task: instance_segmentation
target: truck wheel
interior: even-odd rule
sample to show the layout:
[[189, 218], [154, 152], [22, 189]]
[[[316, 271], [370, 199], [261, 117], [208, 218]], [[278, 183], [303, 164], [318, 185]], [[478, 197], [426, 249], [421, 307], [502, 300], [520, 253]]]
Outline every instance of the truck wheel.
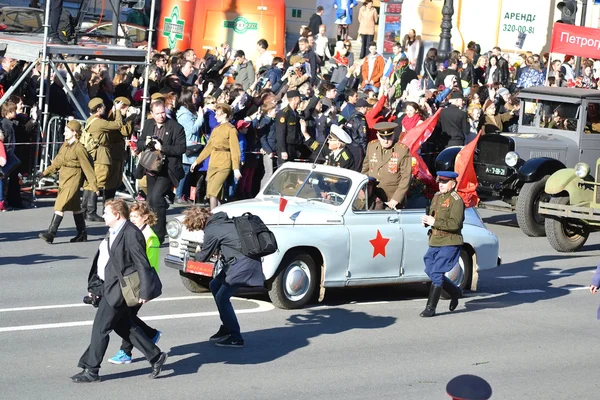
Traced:
[[186, 273], [182, 271], [178, 271], [180, 272], [181, 280], [184, 286], [188, 290], [193, 293], [203, 293], [209, 291], [209, 286], [210, 278], [201, 276], [196, 274]]
[[[585, 230], [584, 227], [578, 226], [569, 222], [569, 220], [564, 218], [546, 218], [545, 223], [545, 228], [550, 245], [556, 250], [560, 252], [572, 252], [580, 249], [586, 242], [589, 235], [589, 231]], [[550, 204], [558, 204], [565, 205], [569, 204], [569, 197], [554, 197], [550, 199]]]
[[525, 183], [519, 193], [516, 205], [516, 215], [518, 224], [520, 228], [527, 236], [534, 237], [538, 237], [545, 236], [544, 217], [538, 213], [538, 206], [541, 201], [548, 201], [549, 197], [544, 191], [546, 182], [550, 175], [546, 175], [540, 181], [529, 183]]
[[319, 275], [314, 261], [312, 257], [305, 253], [293, 253], [288, 256], [286, 256], [281, 264], [282, 268], [274, 280], [268, 293], [273, 304], [279, 308], [286, 309], [300, 309], [310, 302], [315, 296], [317, 291]]
[[[469, 284], [471, 280], [473, 264], [472, 261], [472, 256], [464, 249], [462, 249], [460, 255], [459, 261], [452, 270], [446, 273], [445, 276], [452, 281], [452, 282], [463, 290], [465, 290]], [[450, 296], [444, 291], [442, 291], [442, 299], [450, 299]]]

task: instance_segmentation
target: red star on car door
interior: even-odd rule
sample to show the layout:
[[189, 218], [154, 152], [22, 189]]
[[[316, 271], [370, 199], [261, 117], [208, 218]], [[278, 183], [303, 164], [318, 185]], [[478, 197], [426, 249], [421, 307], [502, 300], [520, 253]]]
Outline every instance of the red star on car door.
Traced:
[[377, 233], [375, 238], [368, 241], [372, 244], [373, 248], [373, 258], [380, 254], [384, 257], [386, 257], [386, 249], [387, 243], [391, 240], [388, 238], [384, 238], [379, 230], [377, 230]]

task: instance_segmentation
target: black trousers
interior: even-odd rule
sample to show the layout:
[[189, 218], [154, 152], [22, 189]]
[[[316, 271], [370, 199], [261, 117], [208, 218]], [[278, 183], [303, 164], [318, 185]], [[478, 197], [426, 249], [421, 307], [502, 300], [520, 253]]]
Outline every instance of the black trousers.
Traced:
[[[149, 326], [137, 316], [138, 313], [142, 306], [141, 304], [137, 306], [130, 307], [130, 315], [133, 322], [136, 326], [140, 328], [147, 337], [151, 340], [157, 335], [158, 331], [155, 329]], [[122, 344], [120, 349], [130, 356], [134, 347], [134, 346], [129, 338], [123, 338]]]
[[361, 45], [362, 43], [360, 54], [360, 59], [364, 58], [368, 53], [369, 51], [369, 47], [370, 43], [372, 43], [374, 39], [374, 35], [365, 35], [361, 34]]
[[148, 191], [147, 196], [147, 200], [150, 206], [155, 212], [157, 215], [157, 224], [151, 227], [158, 237], [161, 244], [164, 242], [166, 235], [166, 221], [167, 203], [164, 197], [167, 192], [172, 188], [173, 184], [168, 177], [153, 175], [147, 175], [147, 187]]
[[58, 36], [58, 30], [60, 19], [62, 13], [63, 7], [63, 0], [50, 0], [49, 29], [49, 36]]
[[97, 373], [104, 357], [109, 343], [109, 338], [110, 332], [114, 330], [121, 337], [130, 340], [134, 347], [141, 351], [148, 361], [152, 363], [157, 359], [160, 354], [160, 350], [143, 332], [132, 320], [129, 307], [125, 304], [115, 309], [102, 297], [99, 304], [93, 324], [90, 344], [81, 357], [78, 364], [79, 368], [86, 368]]

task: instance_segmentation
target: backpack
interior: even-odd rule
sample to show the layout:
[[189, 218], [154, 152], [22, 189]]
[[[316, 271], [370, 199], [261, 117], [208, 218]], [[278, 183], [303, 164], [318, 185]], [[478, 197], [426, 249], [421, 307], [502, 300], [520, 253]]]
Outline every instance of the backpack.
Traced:
[[261, 219], [262, 218], [247, 212], [238, 217], [234, 217], [233, 221], [240, 238], [241, 246], [241, 252], [246, 256], [254, 258], [266, 256], [271, 254], [278, 250], [278, 246], [274, 234], [267, 227]]
[[99, 118], [95, 117], [91, 121], [83, 126], [82, 129], [79, 142], [83, 145], [86, 149], [90, 153], [98, 148], [99, 142], [95, 139], [91, 135], [88, 130], [93, 122]]

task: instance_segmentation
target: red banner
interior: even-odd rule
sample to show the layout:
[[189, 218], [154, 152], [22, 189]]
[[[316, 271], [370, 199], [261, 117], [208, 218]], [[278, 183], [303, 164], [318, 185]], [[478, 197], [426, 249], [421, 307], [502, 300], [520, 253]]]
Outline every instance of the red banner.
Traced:
[[594, 59], [600, 59], [600, 29], [589, 28], [560, 23], [555, 23], [554, 25], [550, 50], [551, 53], [557, 53], [574, 56], [587, 57]]

